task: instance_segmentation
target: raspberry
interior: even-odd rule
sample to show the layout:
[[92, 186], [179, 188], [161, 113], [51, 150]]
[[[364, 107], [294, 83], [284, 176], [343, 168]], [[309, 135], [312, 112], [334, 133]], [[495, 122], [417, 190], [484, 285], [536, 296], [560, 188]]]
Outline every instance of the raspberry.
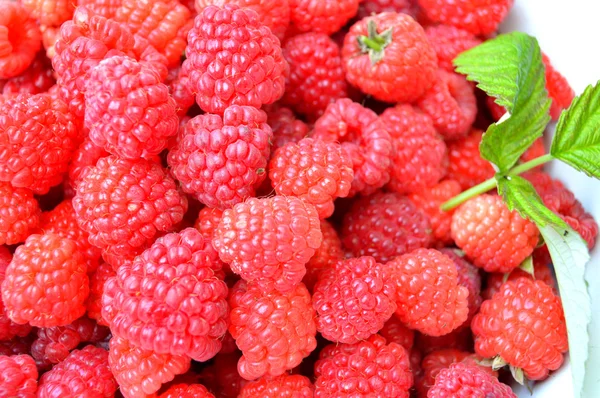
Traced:
[[558, 119], [562, 111], [570, 106], [575, 94], [573, 90], [564, 76], [554, 68], [546, 54], [542, 54], [542, 60], [545, 66], [546, 88], [552, 101], [550, 112], [551, 115], [554, 120]]
[[[213, 364], [207, 367], [203, 368], [201, 375], [201, 381], [219, 398], [237, 398], [242, 387], [249, 382], [241, 377], [237, 369], [238, 361], [240, 357], [237, 353], [224, 355], [220, 353], [213, 359]], [[229, 333], [225, 336], [231, 336]]]
[[448, 143], [448, 154], [449, 162], [447, 178], [457, 181], [461, 186], [462, 190], [466, 190], [494, 176], [495, 171], [491, 164], [480, 156], [479, 147], [482, 138], [483, 132], [479, 130], [472, 130], [470, 134], [465, 137], [458, 140], [454, 140]]
[[[521, 156], [520, 160], [521, 164], [541, 156], [545, 155], [547, 152], [544, 143], [543, 137], [541, 137], [536, 140], [533, 143]], [[542, 166], [537, 166], [539, 167], [532, 169], [537, 171], [542, 170]]]
[[7, 100], [0, 105], [0, 139], [3, 143], [3, 149], [0, 155], [0, 181], [10, 182], [14, 187], [29, 188], [37, 194], [46, 194], [51, 187], [60, 183], [62, 179], [62, 175], [67, 169], [69, 160], [78, 143], [78, 132], [71, 116], [68, 112], [66, 106], [62, 101], [53, 99], [47, 94], [21, 94], [16, 97]]
[[31, 357], [27, 355], [17, 355], [15, 356], [0, 356], [0, 396], [6, 397], [29, 398], [33, 398], [36, 396], [38, 373], [35, 363]]
[[449, 25], [426, 26], [425, 30], [428, 40], [436, 53], [439, 67], [449, 72], [453, 72], [454, 68], [453, 61], [459, 54], [480, 44], [483, 42], [473, 34], [468, 31]]
[[322, 242], [322, 235], [316, 208], [295, 197], [276, 196], [262, 199], [252, 198], [225, 211], [219, 225], [216, 229], [213, 244], [219, 253], [221, 260], [230, 264], [232, 270], [248, 282], [256, 283], [267, 288], [274, 288], [283, 292], [291, 290], [300, 283], [305, 274], [305, 266]]
[[201, 202], [211, 207], [226, 209], [255, 195], [255, 190], [266, 177], [266, 169], [270, 148], [269, 142], [273, 132], [267, 123], [267, 116], [263, 111], [247, 106], [234, 105], [226, 109], [223, 116], [208, 114], [197, 116], [187, 122], [176, 146], [170, 151], [168, 160], [172, 173], [181, 183], [184, 191], [191, 194]]
[[364, 1], [360, 4], [357, 16], [360, 19], [385, 12], [393, 12], [407, 14], [414, 18], [418, 12], [418, 6], [416, 0], [367, 0], [369, 1]]
[[84, 314], [85, 308], [83, 304], [89, 292], [88, 278], [86, 274], [86, 264], [85, 260], [78, 250], [76, 244], [72, 241], [53, 234], [41, 235], [34, 234], [28, 237], [25, 243], [17, 248], [12, 261], [6, 270], [6, 275], [2, 285], [2, 298], [8, 315], [12, 321], [23, 324], [28, 322], [31, 326], [44, 327], [67, 325]]
[[467, 288], [469, 293], [468, 298], [469, 315], [464, 325], [468, 327], [472, 318], [478, 311], [482, 301], [481, 292], [481, 277], [478, 268], [467, 261], [453, 249], [442, 249], [439, 251], [451, 259], [452, 259], [457, 269], [459, 284]]
[[400, 320], [410, 328], [432, 336], [439, 336], [447, 334], [464, 323], [468, 315], [468, 289], [459, 283], [457, 269], [452, 259], [434, 249], [418, 249], [398, 257], [387, 264], [391, 271], [396, 287], [398, 308], [396, 314]]
[[311, 259], [306, 264], [306, 274], [303, 281], [309, 290], [312, 291], [320, 273], [324, 270], [333, 267], [338, 261], [344, 259], [344, 253], [341, 241], [334, 227], [327, 220], [321, 220], [320, 227], [323, 237], [322, 242]]
[[268, 397], [291, 398], [312, 398], [314, 389], [313, 385], [307, 377], [300, 375], [289, 375], [285, 374], [275, 378], [263, 378], [249, 383], [241, 389], [239, 398], [259, 398]]
[[161, 76], [152, 68], [125, 56], [113, 56], [102, 61], [88, 73], [85, 95], [85, 125], [90, 131], [90, 139], [96, 146], [104, 148], [107, 152], [126, 159], [133, 159], [157, 155], [165, 148], [167, 139], [177, 133], [179, 121], [176, 114], [176, 104], [169, 94], [168, 87], [161, 82]]
[[425, 355], [438, 350], [451, 349], [455, 349], [463, 351], [473, 351], [473, 343], [470, 329], [465, 327], [460, 327], [447, 334], [440, 336], [430, 336], [420, 333], [416, 333], [416, 347]]
[[[415, 382], [419, 398], [426, 398], [431, 387], [434, 385], [436, 376], [444, 369], [448, 368], [452, 364], [461, 362], [471, 354], [471, 353], [454, 349], [444, 349], [442, 350], [434, 351], [423, 358], [421, 362], [421, 368], [423, 372], [423, 376]], [[449, 396], [454, 397], [454, 395]]]
[[348, 93], [339, 46], [328, 36], [323, 33], [310, 32], [295, 36], [287, 40], [283, 48], [283, 53], [290, 67], [290, 72], [286, 80], [286, 91], [282, 101], [299, 113], [304, 115], [311, 120], [315, 120], [323, 114], [329, 104], [341, 98], [347, 97]]
[[414, 331], [406, 327], [396, 316], [392, 316], [384, 325], [382, 329], [378, 333], [385, 338], [387, 342], [394, 343], [398, 344], [402, 346], [408, 351], [412, 349], [415, 335]]
[[106, 254], [117, 256], [127, 256], [141, 251], [149, 244], [157, 233], [167, 231], [183, 219], [187, 206], [187, 199], [177, 191], [175, 183], [165, 172], [161, 166], [144, 159], [132, 160], [119, 159], [113, 156], [99, 159], [95, 167], [89, 168], [77, 188], [77, 192], [73, 200], [73, 206], [77, 214], [77, 220], [81, 228], [89, 234], [89, 242], [95, 246], [101, 248], [106, 260]]
[[350, 396], [370, 396], [408, 398], [410, 389], [413, 383], [413, 377], [411, 373], [408, 354], [403, 347], [395, 343], [386, 344], [385, 339], [378, 335], [373, 335], [368, 339], [352, 345], [342, 344], [330, 344], [321, 351], [315, 367], [315, 398]]
[[[125, 338], [137, 347], [160, 354], [187, 355], [198, 361], [206, 361], [214, 356], [221, 348], [220, 339], [227, 329], [227, 285], [215, 276], [213, 267], [217, 256], [209, 241], [192, 227], [177, 233], [168, 234], [159, 239], [132, 262], [119, 267], [116, 277], [107, 280], [102, 299], [102, 316], [110, 325], [112, 333]], [[147, 313], [141, 308], [147, 308]]]
[[269, 177], [275, 190], [278, 195], [296, 196], [315, 206], [320, 218], [324, 219], [332, 215], [334, 210], [334, 200], [339, 197], [346, 197], [349, 192], [354, 175], [351, 160], [338, 143], [320, 141], [310, 138], [305, 138], [297, 143], [289, 143], [275, 152], [269, 164]]
[[[195, 19], [193, 28], [189, 31], [186, 58], [182, 65], [182, 74], [189, 77], [190, 84], [196, 95], [196, 100], [201, 109], [210, 113], [222, 114], [230, 105], [244, 105], [259, 108], [263, 105], [273, 103], [283, 95], [285, 84], [285, 78], [288, 68], [282, 53], [279, 41], [269, 28], [260, 22], [258, 14], [253, 10], [228, 4], [221, 8], [212, 5], [204, 8]], [[232, 31], [236, 32], [235, 36], [230, 35]]]
[[110, 278], [116, 276], [116, 272], [110, 264], [101, 261], [96, 270], [90, 276], [90, 293], [85, 303], [88, 316], [92, 319], [96, 320], [98, 324], [108, 326], [108, 322], [102, 318], [101, 311], [102, 306], [101, 301], [105, 283]]
[[94, 166], [100, 158], [108, 156], [110, 155], [103, 148], [96, 146], [87, 136], [73, 154], [68, 169], [68, 182], [75, 190], [83, 176], [85, 170]]
[[437, 134], [429, 117], [406, 103], [386, 110], [380, 117], [391, 136], [394, 149], [392, 159], [391, 177], [387, 188], [395, 192], [406, 193], [420, 191], [436, 184], [445, 174], [448, 161], [446, 153], [447, 149], [443, 140]]
[[[15, 338], [11, 340], [4, 341], [0, 341], [0, 355], [8, 356], [15, 355], [22, 355], [30, 353], [31, 340], [30, 336], [23, 338]], [[27, 327], [31, 328], [28, 324]]]
[[20, 2], [4, 1], [0, 3], [0, 47], [0, 79], [8, 79], [19, 75], [27, 69], [33, 61], [37, 52], [41, 47], [41, 34], [36, 20], [30, 15], [25, 7]]
[[[13, 322], [8, 316], [1, 298], [0, 299], [0, 341], [4, 341], [9, 340], [15, 337], [24, 337], [28, 335], [31, 330], [31, 326], [28, 324], [21, 325]], [[8, 250], [4, 246], [0, 246], [0, 286], [5, 278], [6, 267], [7, 268], [12, 259], [12, 256]], [[3, 353], [0, 349], [0, 355], [10, 355], [7, 353]]]
[[182, 355], [160, 354], [135, 347], [125, 339], [115, 336], [111, 340], [108, 361], [113, 374], [119, 386], [120, 391], [125, 398], [133, 398], [151, 396], [159, 390], [162, 384], [171, 381], [176, 375], [186, 373], [190, 366], [190, 361], [189, 357]]
[[455, 139], [467, 135], [476, 117], [477, 111], [477, 104], [476, 99], [472, 85], [467, 81], [465, 77], [439, 68], [435, 83], [417, 102], [419, 108], [425, 113], [430, 116], [437, 131], [448, 139]]
[[[222, 210], [206, 207], [199, 212], [198, 217], [194, 224], [194, 228], [196, 228], [204, 238], [210, 241], [212, 246], [212, 240], [214, 236], [214, 233], [221, 219], [223, 214]], [[231, 270], [228, 265], [217, 258], [213, 264], [215, 265], [215, 272], [222, 269], [230, 274]]]
[[34, 59], [29, 68], [19, 75], [9, 79], [4, 84], [2, 92], [3, 96], [17, 95], [23, 93], [36, 94], [43, 93], [49, 90], [49, 88], [55, 84], [52, 68], [50, 62], [43, 53], [38, 53], [38, 56]]
[[271, 153], [273, 153], [279, 148], [290, 142], [296, 143], [307, 136], [309, 132], [309, 127], [301, 120], [297, 119], [293, 112], [288, 108], [274, 105], [272, 106], [267, 106], [265, 110], [267, 114], [268, 118], [267, 120], [272, 129], [273, 135], [271, 142]]
[[275, 290], [267, 290], [257, 285], [241, 280], [232, 289], [229, 300], [231, 307], [229, 330], [243, 354], [238, 363], [239, 374], [248, 381], [264, 376], [278, 376], [295, 367], [316, 348], [316, 339], [315, 312], [311, 305], [310, 294], [304, 285], [300, 284], [287, 293], [282, 293]]
[[458, 208], [455, 212], [452, 219], [451, 233], [456, 244], [477, 267], [482, 268], [487, 272], [509, 272], [518, 267], [527, 257], [531, 255], [539, 240], [539, 231], [533, 222], [523, 218], [515, 211], [510, 211], [500, 196], [486, 194], [471, 199]]
[[105, 18], [114, 19], [118, 8], [122, 5], [122, 0], [77, 0], [77, 4], [79, 8], [84, 7], [91, 11], [93, 15], [101, 16]]
[[435, 379], [435, 383], [428, 393], [427, 397], [433, 398], [452, 397], [485, 397], [508, 398], [517, 398], [509, 386], [501, 383], [495, 377], [490, 375], [479, 367], [462, 363], [458, 363], [450, 366], [449, 368], [441, 370]]
[[51, 26], [59, 26], [72, 17], [75, 7], [75, 2], [67, 0], [23, 0], [22, 3], [24, 7], [30, 14], [34, 18], [38, 21], [40, 25]]
[[289, 0], [291, 22], [295, 28], [301, 32], [305, 32], [312, 31], [329, 35], [336, 32], [342, 28], [350, 19], [356, 15], [360, 0]]
[[60, 31], [60, 27], [48, 26], [41, 26], [40, 28], [42, 36], [42, 42], [45, 53], [48, 58], [51, 59], [55, 56], [55, 50], [54, 46], [59, 37]]
[[108, 354], [106, 350], [90, 345], [82, 349], [74, 351], [63, 361], [52, 368], [52, 370], [44, 374], [40, 380], [37, 397], [42, 398], [78, 396], [84, 392], [89, 396], [106, 397], [112, 397], [116, 391], [118, 386], [109, 367]]
[[343, 245], [355, 256], [372, 256], [379, 262], [384, 263], [398, 256], [416, 249], [429, 246], [431, 238], [431, 228], [426, 216], [407, 198], [395, 193], [377, 193], [373, 195], [356, 200], [344, 218], [341, 233]]
[[411, 16], [390, 12], [385, 12], [381, 14], [365, 18], [352, 26], [349, 32], [345, 37], [342, 52], [346, 73], [347, 80], [362, 91], [381, 101], [390, 102], [413, 102], [427, 91], [434, 82], [437, 64], [435, 52], [428, 42], [422, 27]]
[[328, 106], [325, 112], [316, 122], [312, 138], [327, 142], [340, 142], [344, 150], [352, 159], [354, 178], [350, 192], [350, 196], [360, 193], [367, 195], [374, 192], [388, 182], [390, 178], [390, 167], [393, 150], [390, 136], [384, 124], [373, 111], [347, 98], [336, 101]]
[[189, 77], [182, 75], [180, 67], [179, 69], [176, 78], [172, 81], [168, 83], [169, 91], [177, 105], [177, 113], [180, 118], [183, 118], [191, 107], [195, 104], [195, 96], [191, 89], [191, 85], [189, 82]]
[[199, 384], [192, 384], [188, 385], [184, 384], [178, 384], [170, 387], [168, 390], [161, 394], [159, 398], [215, 398], [215, 396], [208, 391], [203, 385]]
[[40, 214], [40, 209], [38, 203], [30, 190], [22, 188], [15, 188], [7, 183], [0, 182], [0, 244], [5, 244], [12, 245], [22, 242], [38, 227]]
[[513, 0], [419, 0], [420, 5], [428, 18], [434, 22], [438, 22], [466, 30], [474, 35], [483, 36], [491, 34], [495, 32], [513, 4]]

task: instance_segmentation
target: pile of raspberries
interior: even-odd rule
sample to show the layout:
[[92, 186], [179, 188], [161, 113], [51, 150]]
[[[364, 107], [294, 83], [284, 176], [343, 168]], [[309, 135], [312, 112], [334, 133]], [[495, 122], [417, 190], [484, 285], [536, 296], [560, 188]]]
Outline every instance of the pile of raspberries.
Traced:
[[[568, 349], [565, 321], [546, 251], [535, 224], [510, 211], [498, 195], [487, 193], [470, 200], [454, 211], [442, 212], [439, 204], [494, 175], [493, 167], [478, 155], [482, 131], [506, 112], [453, 70], [452, 61], [460, 53], [493, 36], [513, 0], [17, 0], [0, 2], [0, 397], [515, 397], [508, 384], [507, 365], [499, 372], [485, 363], [508, 365], [529, 380], [542, 380], [559, 368]], [[546, 204], [594, 246], [598, 225], [569, 191], [540, 168], [527, 174]], [[555, 119], [575, 95], [545, 56], [547, 86]], [[541, 140], [522, 156], [525, 162], [546, 152]], [[518, 268], [532, 256], [534, 277]]]

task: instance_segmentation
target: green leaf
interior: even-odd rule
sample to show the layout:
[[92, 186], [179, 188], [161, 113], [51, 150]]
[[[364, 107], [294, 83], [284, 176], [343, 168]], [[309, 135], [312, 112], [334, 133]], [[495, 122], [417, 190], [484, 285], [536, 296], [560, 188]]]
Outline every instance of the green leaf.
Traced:
[[580, 397], [585, 373], [585, 365], [588, 355], [588, 349], [589, 339], [588, 328], [591, 318], [591, 304], [584, 275], [586, 263], [590, 260], [586, 242], [571, 228], [564, 221], [545, 206], [531, 184], [520, 176], [503, 176], [497, 175], [498, 192], [504, 197], [509, 209], [518, 211], [520, 215], [529, 219], [536, 223], [546, 243], [551, 255], [556, 274], [567, 326], [573, 385], [575, 397]]
[[506, 108], [509, 114], [490, 126], [483, 137], [480, 147], [481, 156], [495, 164], [501, 172], [507, 172], [534, 141], [541, 136], [550, 119], [549, 113], [550, 103], [545, 87], [545, 71], [538, 42], [535, 38], [520, 32], [501, 35], [461, 54], [454, 61], [457, 72], [467, 75], [467, 80], [478, 81], [478, 87], [496, 99], [496, 103]]
[[564, 111], [560, 117], [550, 151], [554, 157], [593, 177], [600, 178], [600, 83], [593, 86], [588, 86], [581, 96], [575, 98], [568, 110]]

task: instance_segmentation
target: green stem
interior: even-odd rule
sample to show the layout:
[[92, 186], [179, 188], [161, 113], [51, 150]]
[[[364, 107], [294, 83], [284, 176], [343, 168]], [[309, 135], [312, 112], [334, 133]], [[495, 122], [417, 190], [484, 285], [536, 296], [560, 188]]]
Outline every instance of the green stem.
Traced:
[[361, 37], [361, 39], [363, 42], [368, 48], [378, 52], [383, 50], [383, 45], [384, 47], [385, 42], [382, 42], [376, 38], [372, 38], [365, 36]]
[[549, 153], [544, 155], [517, 166], [510, 170], [508, 174], [511, 175], [518, 175], [529, 170], [551, 161], [554, 158]]

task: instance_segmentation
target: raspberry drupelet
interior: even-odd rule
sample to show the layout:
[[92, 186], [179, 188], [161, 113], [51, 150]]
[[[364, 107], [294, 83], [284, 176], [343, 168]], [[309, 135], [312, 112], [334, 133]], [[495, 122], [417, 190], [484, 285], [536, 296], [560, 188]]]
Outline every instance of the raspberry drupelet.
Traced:
[[0, 244], [4, 244], [13, 245], [25, 241], [26, 238], [38, 228], [41, 211], [38, 203], [30, 189], [16, 188], [5, 182], [0, 182]]
[[449, 368], [441, 370], [435, 379], [435, 383], [428, 392], [427, 398], [466, 397], [484, 397], [507, 398], [515, 398], [517, 397], [508, 385], [502, 383], [495, 377], [483, 370], [479, 366], [462, 363], [452, 364]]
[[76, 1], [64, 0], [23, 0], [22, 3], [25, 9], [27, 9], [31, 16], [37, 20], [41, 26], [48, 26], [57, 27], [72, 17], [76, 5]]
[[[15, 337], [24, 337], [28, 335], [32, 328], [28, 323], [22, 324], [17, 324], [10, 319], [7, 314], [2, 300], [0, 297], [0, 341], [4, 342], [12, 339]], [[12, 259], [12, 255], [5, 246], [0, 246], [0, 286], [5, 278], [5, 271]], [[8, 355], [8, 353], [4, 353], [0, 350], [0, 355]]]
[[452, 364], [461, 362], [471, 354], [468, 352], [455, 349], [444, 349], [440, 350], [434, 351], [423, 357], [421, 364], [422, 376], [414, 382], [419, 398], [427, 398], [429, 389], [434, 385], [436, 376], [440, 373], [440, 371], [447, 368]]
[[43, 53], [38, 53], [38, 54], [28, 69], [21, 74], [7, 80], [4, 84], [2, 90], [2, 94], [5, 96], [11, 96], [23, 93], [38, 94], [46, 92], [55, 84], [55, 80], [50, 62]]
[[292, 110], [288, 108], [274, 104], [275, 105], [265, 107], [265, 111], [267, 114], [267, 122], [272, 127], [273, 137], [271, 141], [271, 154], [289, 142], [294, 142], [296, 143], [307, 136], [309, 132], [309, 128], [307, 124], [301, 120], [297, 118]]
[[336, 230], [332, 224], [326, 220], [321, 220], [320, 224], [320, 228], [323, 236], [322, 243], [311, 258], [306, 264], [306, 274], [303, 280], [309, 291], [312, 291], [320, 273], [326, 269], [331, 268], [340, 260], [344, 259], [344, 252], [342, 247], [342, 243]]
[[313, 398], [314, 387], [307, 377], [300, 375], [289, 375], [285, 374], [275, 378], [261, 378], [245, 385], [240, 391], [239, 398], [260, 398], [267, 397], [290, 398]]
[[77, 0], [76, 2], [77, 6], [86, 8], [90, 10], [94, 15], [98, 15], [107, 18], [114, 19], [117, 9], [121, 6], [122, 0]]
[[158, 398], [215, 398], [215, 396], [207, 390], [207, 388], [200, 384], [178, 384], [172, 386], [166, 391], [161, 394]]
[[400, 345], [408, 351], [410, 351], [413, 347], [415, 335], [415, 332], [407, 327], [394, 315], [384, 324], [382, 329], [377, 333], [385, 338], [388, 343], [395, 343]]
[[483, 135], [482, 131], [473, 129], [466, 137], [448, 142], [448, 155], [449, 161], [447, 178], [458, 182], [464, 191], [494, 176], [495, 172], [493, 166], [486, 160], [481, 157], [479, 150], [479, 146]]
[[85, 303], [87, 314], [90, 318], [95, 320], [100, 325], [108, 326], [108, 322], [103, 318], [101, 313], [102, 305], [101, 301], [104, 290], [105, 282], [110, 278], [116, 276], [116, 272], [111, 265], [103, 261], [101, 261], [94, 272], [89, 277], [90, 293]]
[[28, 398], [32, 398], [36, 397], [38, 373], [34, 360], [28, 355], [4, 356], [0, 355], [0, 396], [5, 397]]
[[291, 24], [297, 29], [302, 32], [312, 31], [329, 35], [336, 32], [342, 28], [350, 19], [356, 15], [360, 0], [289, 0]]
[[357, 16], [360, 19], [385, 12], [394, 12], [407, 14], [414, 18], [416, 17], [419, 10], [419, 8], [416, 0], [369, 0], [367, 1], [362, 1], [360, 4]]
[[99, 159], [111, 155], [102, 148], [96, 145], [88, 137], [83, 140], [79, 146], [74, 152], [71, 158], [68, 168], [68, 176], [66, 179], [65, 183], [69, 185], [71, 189], [76, 189], [76, 188], [83, 177], [84, 172], [87, 168], [95, 166]]
[[454, 72], [453, 60], [463, 52], [481, 44], [481, 40], [471, 33], [465, 30], [449, 25], [435, 25], [424, 28], [429, 42], [436, 53], [439, 67], [450, 72]]
[[36, 20], [20, 2], [4, 1], [0, 5], [0, 79], [6, 79], [17, 76], [26, 70], [33, 61], [38, 51], [41, 47], [41, 34]]

